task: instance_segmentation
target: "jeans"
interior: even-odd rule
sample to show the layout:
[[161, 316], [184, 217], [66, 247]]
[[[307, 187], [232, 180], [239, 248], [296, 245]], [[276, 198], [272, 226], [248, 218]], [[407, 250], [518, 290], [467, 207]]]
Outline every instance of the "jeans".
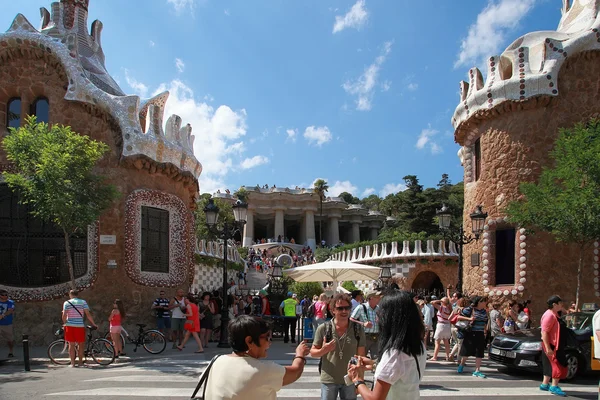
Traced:
[[356, 389], [354, 385], [347, 386], [344, 384], [341, 385], [337, 384], [328, 384], [322, 383], [321, 388], [321, 400], [336, 400], [338, 397], [338, 392], [340, 400], [353, 400], [357, 399]]

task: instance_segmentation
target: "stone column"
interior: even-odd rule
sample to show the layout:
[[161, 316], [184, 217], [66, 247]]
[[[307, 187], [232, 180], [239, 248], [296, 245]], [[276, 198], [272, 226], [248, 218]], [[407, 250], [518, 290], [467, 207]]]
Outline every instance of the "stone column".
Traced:
[[245, 247], [251, 247], [254, 239], [254, 215], [252, 211], [248, 209], [247, 216], [247, 221], [245, 225], [244, 224], [243, 241], [242, 246]]
[[316, 248], [316, 239], [315, 230], [314, 215], [314, 211], [310, 210], [305, 210], [305, 214], [306, 241], [307, 243], [314, 251]]
[[339, 243], [340, 242], [339, 225], [339, 217], [337, 216], [332, 216], [329, 218], [329, 222], [328, 224], [329, 228], [328, 237], [328, 244], [331, 245], [335, 245]]
[[274, 239], [277, 240], [279, 235], [280, 236], [281, 236], [282, 241], [285, 236], [284, 227], [284, 210], [282, 209], [275, 209], [275, 214], [274, 235]]
[[352, 221], [351, 226], [352, 224], [352, 234], [351, 232], [352, 243], [355, 243], [360, 241], [360, 233], [359, 222], [355, 221]]
[[374, 226], [371, 226], [370, 229], [370, 240], [376, 240], [378, 237], [378, 228]]

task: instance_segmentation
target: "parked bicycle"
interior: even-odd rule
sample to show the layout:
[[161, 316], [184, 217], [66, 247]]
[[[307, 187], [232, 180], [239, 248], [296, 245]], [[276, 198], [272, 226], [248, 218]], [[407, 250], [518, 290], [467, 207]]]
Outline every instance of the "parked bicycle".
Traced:
[[[131, 337], [123, 327], [121, 333], [122, 349], [125, 350], [125, 344], [127, 343], [135, 345], [134, 352], [136, 352], [138, 347], [141, 346], [149, 353], [154, 354], [158, 354], [164, 351], [166, 347], [167, 341], [164, 335], [160, 331], [152, 329], [153, 330], [144, 330], [145, 324], [136, 324], [139, 328], [137, 337]], [[105, 339], [112, 341], [110, 332], [106, 332]]]
[[[92, 338], [92, 332], [98, 328], [87, 325], [86, 327], [88, 331], [87, 335], [86, 346], [84, 353], [86, 359], [91, 356], [94, 361], [101, 365], [110, 365], [115, 359], [115, 351], [111, 342], [103, 338]], [[59, 339], [52, 342], [48, 347], [47, 354], [52, 362], [59, 365], [67, 365], [71, 362], [69, 354], [68, 344], [64, 339], [64, 328], [62, 327], [54, 333]], [[76, 355], [78, 345], [76, 343]]]

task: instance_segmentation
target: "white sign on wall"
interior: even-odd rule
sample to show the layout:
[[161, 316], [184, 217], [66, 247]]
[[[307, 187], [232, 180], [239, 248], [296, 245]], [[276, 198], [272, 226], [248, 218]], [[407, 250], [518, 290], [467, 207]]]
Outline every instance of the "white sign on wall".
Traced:
[[100, 235], [100, 244], [107, 245], [115, 245], [116, 243], [116, 235]]

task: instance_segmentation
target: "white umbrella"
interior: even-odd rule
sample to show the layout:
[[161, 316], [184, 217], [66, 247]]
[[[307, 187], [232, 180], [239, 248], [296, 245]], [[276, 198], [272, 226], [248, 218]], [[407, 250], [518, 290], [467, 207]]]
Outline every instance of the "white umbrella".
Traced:
[[313, 282], [334, 281], [334, 290], [336, 290], [340, 281], [371, 280], [378, 279], [381, 268], [367, 265], [340, 261], [326, 261], [324, 262], [283, 270], [284, 274], [299, 282]]

